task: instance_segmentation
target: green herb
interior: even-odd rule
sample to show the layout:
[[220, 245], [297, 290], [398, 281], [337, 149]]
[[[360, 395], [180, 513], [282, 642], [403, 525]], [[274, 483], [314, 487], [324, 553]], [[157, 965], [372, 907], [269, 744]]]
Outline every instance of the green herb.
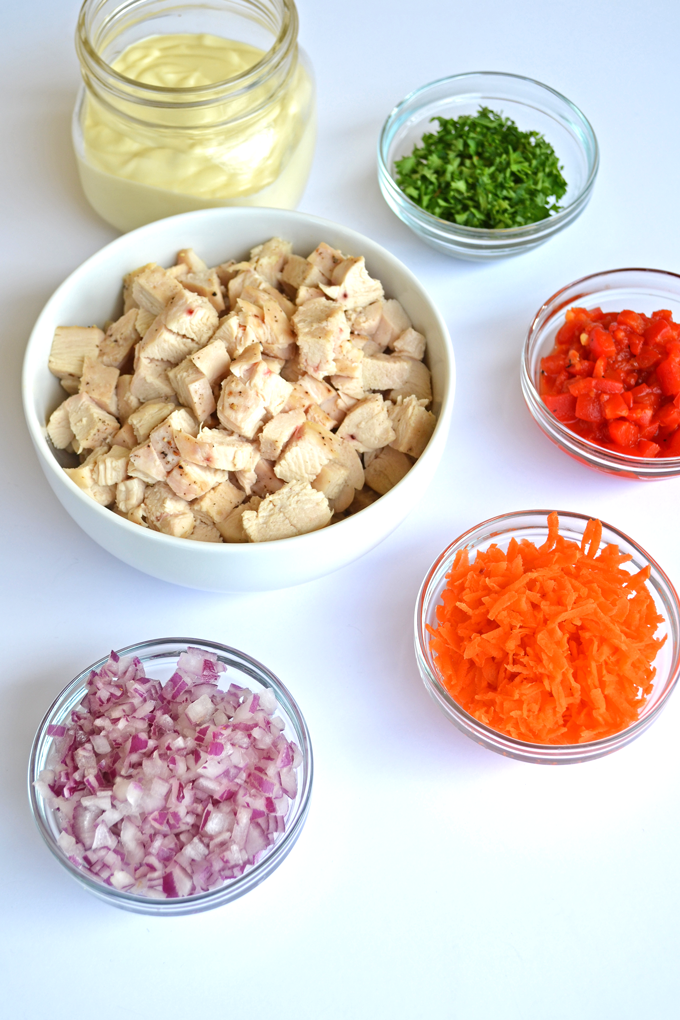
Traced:
[[488, 228], [512, 228], [544, 220], [562, 208], [556, 203], [564, 196], [567, 186], [553, 148], [538, 131], [521, 131], [513, 121], [483, 105], [475, 115], [464, 115], [457, 118], [432, 118], [439, 123], [438, 132], [423, 135], [421, 146], [416, 146], [411, 155], [396, 161], [396, 180], [403, 192], [415, 203], [434, 216], [469, 227]]

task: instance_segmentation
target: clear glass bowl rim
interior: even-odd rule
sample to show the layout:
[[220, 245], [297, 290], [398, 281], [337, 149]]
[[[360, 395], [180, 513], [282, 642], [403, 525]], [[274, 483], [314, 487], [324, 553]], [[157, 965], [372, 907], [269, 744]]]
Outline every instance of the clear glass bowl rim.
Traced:
[[299, 837], [308, 815], [314, 771], [312, 744], [307, 724], [292, 694], [273, 672], [253, 657], [233, 647], [206, 639], [173, 637], [165, 637], [140, 642], [115, 650], [121, 658], [138, 655], [145, 664], [152, 660], [154, 652], [159, 655], [194, 647], [213, 652], [227, 661], [231, 658], [244, 667], [243, 672], [274, 691], [279, 705], [290, 720], [303, 760], [298, 772], [299, 787], [285, 831], [264, 857], [239, 877], [206, 892], [170, 899], [159, 899], [116, 889], [91, 877], [71, 862], [56, 844], [52, 833], [43, 818], [43, 798], [35, 791], [34, 782], [38, 778], [37, 762], [47, 740], [47, 726], [57, 718], [61, 718], [67, 705], [80, 689], [84, 690], [91, 671], [101, 668], [110, 656], [104, 656], [80, 672], [54, 699], [38, 727], [31, 748], [28, 769], [28, 794], [31, 813], [42, 838], [59, 863], [83, 886], [100, 898], [119, 907], [141, 913], [169, 916], [197, 913], [235, 900], [260, 884], [286, 857]]
[[[580, 207], [592, 189], [599, 167], [599, 148], [596, 136], [591, 124], [582, 112], [573, 102], [553, 88], [535, 79], [506, 72], [490, 71], [474, 71], [444, 77], [419, 87], [410, 93], [396, 105], [385, 120], [378, 141], [378, 154], [379, 172], [399, 194], [399, 199], [408, 209], [412, 217], [431, 227], [472, 240], [496, 239], [508, 241], [530, 239], [544, 232], [555, 232], [563, 220], [570, 220], [576, 208]], [[481, 76], [488, 76], [496, 79], [525, 82], [551, 94], [570, 109], [584, 128], [592, 147], [592, 155], [587, 180], [573, 200], [559, 212], [535, 223], [513, 228], [479, 228], [460, 225], [440, 218], [428, 212], [411, 200], [398, 186], [387, 161], [387, 152], [391, 139], [392, 130], [404, 109], [419, 97], [447, 83], [461, 81]]]
[[[490, 539], [502, 540], [523, 519], [531, 518], [534, 524], [525, 523], [524, 530], [534, 527], [546, 530], [549, 509], [528, 509], [498, 515], [468, 529], [446, 547], [429, 568], [421, 585], [415, 604], [415, 649], [417, 662], [425, 685], [448, 716], [463, 733], [490, 749], [524, 761], [568, 764], [597, 758], [628, 744], [648, 728], [662, 711], [680, 679], [680, 601], [672, 582], [653, 557], [628, 535], [607, 522], [601, 521], [603, 529], [633, 548], [652, 568], [656, 588], [674, 612], [666, 620], [673, 645], [672, 667], [658, 699], [648, 712], [624, 730], [605, 738], [580, 744], [549, 745], [520, 740], [493, 729], [467, 713], [452, 697], [438, 679], [429, 651], [427, 633], [425, 629], [425, 606], [435, 598], [432, 584], [438, 574], [447, 563], [447, 570], [456, 552], [466, 546], [473, 552], [479, 544]], [[587, 523], [593, 516], [570, 511], [557, 510], [563, 532], [563, 522], [577, 521]]]
[[[618, 469], [621, 474], [636, 474], [646, 478], [672, 477], [680, 473], [680, 457], [666, 458], [655, 458], [630, 456], [606, 449], [570, 431], [549, 411], [539, 394], [530, 366], [535, 346], [539, 343], [542, 327], [551, 319], [569, 305], [588, 296], [588, 287], [591, 293], [598, 293], [603, 290], [615, 291], [615, 287], [595, 286], [596, 281], [604, 281], [632, 273], [647, 274], [676, 281], [677, 297], [680, 302], [680, 274], [665, 270], [639, 267], [624, 267], [586, 275], [564, 286], [549, 297], [536, 312], [528, 329], [521, 357], [521, 381], [524, 398], [531, 413], [541, 428], [556, 433], [569, 452], [603, 470]], [[565, 300], [567, 293], [585, 288], [585, 292]]]

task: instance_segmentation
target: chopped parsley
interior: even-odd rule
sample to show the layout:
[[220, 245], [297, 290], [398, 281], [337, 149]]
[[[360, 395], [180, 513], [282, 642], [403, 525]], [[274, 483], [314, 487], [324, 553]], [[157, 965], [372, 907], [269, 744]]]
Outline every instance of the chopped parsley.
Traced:
[[482, 228], [513, 228], [543, 220], [561, 209], [558, 203], [566, 192], [567, 186], [554, 149], [538, 131], [521, 131], [513, 120], [482, 105], [476, 114], [450, 118], [434, 117], [440, 128], [423, 136], [421, 145], [415, 147], [411, 155], [396, 161], [396, 183], [412, 201], [434, 216], [464, 226]]

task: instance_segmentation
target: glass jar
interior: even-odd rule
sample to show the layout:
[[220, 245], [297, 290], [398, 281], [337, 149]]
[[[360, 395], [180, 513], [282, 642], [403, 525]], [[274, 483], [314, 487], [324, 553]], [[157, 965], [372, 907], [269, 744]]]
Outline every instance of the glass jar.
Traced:
[[175, 213], [217, 206], [244, 205], [294, 208], [300, 200], [310, 170], [316, 135], [315, 90], [310, 66], [297, 45], [298, 17], [293, 0], [183, 0], [179, 5], [162, 0], [85, 0], [78, 19], [76, 46], [84, 82], [74, 110], [73, 139], [81, 181], [88, 201], [105, 220], [124, 231]]

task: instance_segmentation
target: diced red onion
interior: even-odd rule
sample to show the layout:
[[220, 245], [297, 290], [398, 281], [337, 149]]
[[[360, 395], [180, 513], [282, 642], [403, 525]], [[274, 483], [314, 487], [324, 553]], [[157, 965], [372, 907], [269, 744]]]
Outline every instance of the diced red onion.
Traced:
[[50, 724], [47, 735], [54, 737], [53, 753], [35, 785], [55, 810], [62, 830], [57, 842], [71, 861], [116, 889], [169, 899], [212, 889], [236, 877], [258, 861], [284, 830], [290, 802], [297, 794], [296, 768], [302, 760], [300, 749], [283, 735], [283, 721], [274, 715], [278, 707], [272, 691], [255, 692], [232, 684], [225, 692], [216, 686], [225, 666], [213, 655], [192, 647], [179, 655], [176, 671], [165, 684], [146, 676], [139, 658], [121, 659], [114, 652], [101, 670], [90, 674], [86, 694], [67, 725]]

